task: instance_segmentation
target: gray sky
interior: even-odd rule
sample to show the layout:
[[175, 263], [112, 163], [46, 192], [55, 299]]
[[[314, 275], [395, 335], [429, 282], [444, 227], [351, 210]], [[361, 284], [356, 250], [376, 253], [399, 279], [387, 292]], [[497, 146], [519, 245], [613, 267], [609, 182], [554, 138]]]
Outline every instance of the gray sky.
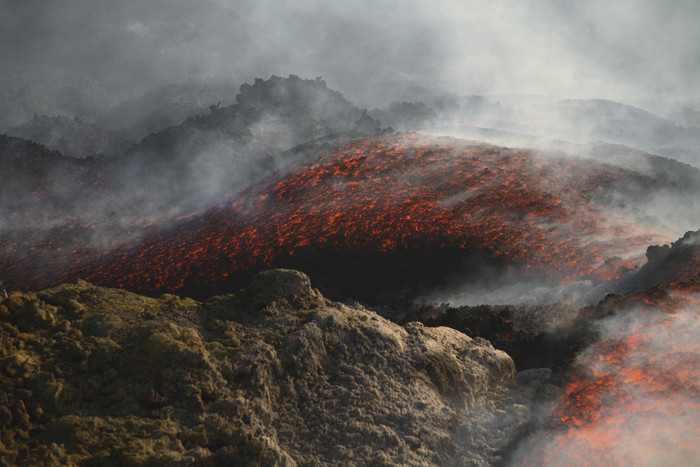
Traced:
[[194, 75], [227, 75], [246, 81], [272, 74], [308, 77], [323, 76], [329, 84], [362, 106], [384, 105], [388, 101], [422, 95], [423, 91], [467, 94], [490, 93], [529, 93], [573, 97], [597, 97], [618, 100], [654, 99], [700, 99], [700, 3], [696, 0], [588, 0], [579, 2], [555, 0], [283, 0], [127, 0], [120, 2], [101, 0], [0, 0], [0, 52], [11, 65], [62, 67], [89, 76], [120, 92], [132, 91]]
[[[668, 1], [642, 0], [569, 2], [554, 0], [364, 0], [342, 1], [302, 0], [254, 0], [244, 7], [253, 23], [274, 25], [273, 43], [290, 45], [285, 50], [286, 66], [313, 70], [357, 98], [385, 93], [385, 89], [435, 87], [460, 93], [520, 93], [553, 94], [563, 97], [598, 97], [614, 99], [639, 99], [651, 96], [676, 99], [700, 98], [700, 3], [695, 0]], [[242, 2], [219, 0], [233, 8]]]

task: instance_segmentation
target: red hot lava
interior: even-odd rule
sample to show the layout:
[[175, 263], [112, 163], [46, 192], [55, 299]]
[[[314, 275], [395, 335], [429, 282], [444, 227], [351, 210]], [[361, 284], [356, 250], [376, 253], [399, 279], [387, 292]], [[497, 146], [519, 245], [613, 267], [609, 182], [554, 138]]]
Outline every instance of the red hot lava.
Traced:
[[179, 222], [172, 228], [134, 244], [121, 247], [101, 256], [92, 250], [75, 257], [83, 265], [51, 282], [82, 277], [92, 282], [146, 292], [169, 291], [225, 280], [242, 270], [261, 269], [270, 265], [295, 267], [294, 258], [300, 251], [313, 250], [321, 260], [327, 252], [371, 250], [381, 253], [414, 250], [430, 246], [438, 248], [477, 248], [506, 266], [530, 275], [544, 275], [566, 283], [581, 277], [604, 279], [615, 278], [622, 268], [641, 264], [644, 246], [665, 239], [611, 214], [595, 198], [595, 190], [639, 174], [588, 160], [546, 157], [512, 149], [468, 145], [458, 141], [403, 135], [353, 141], [345, 145], [315, 150], [321, 157], [285, 175], [276, 176], [239, 194], [221, 207]]
[[[563, 395], [550, 411], [551, 424], [547, 431], [535, 439], [526, 456], [520, 460], [523, 465], [625, 466], [630, 465], [691, 465], [696, 463], [700, 447], [700, 343], [697, 338], [700, 331], [700, 285], [700, 281], [694, 283], [672, 283], [659, 294], [659, 287], [632, 294], [619, 315], [604, 318], [601, 322], [601, 339], [580, 355], [576, 363], [576, 372], [567, 385]], [[644, 295], [644, 302], [636, 301]]]
[[601, 336], [577, 357], [573, 371], [560, 398], [549, 408], [549, 427], [529, 439], [519, 450], [523, 454], [516, 459], [524, 465], [576, 465], [587, 466], [610, 465], [696, 465], [700, 448], [700, 285], [700, 232], [689, 232], [669, 246], [651, 248], [650, 262], [639, 273], [646, 288], [619, 296], [609, 296], [597, 306], [586, 309], [583, 315], [587, 321], [597, 318]]

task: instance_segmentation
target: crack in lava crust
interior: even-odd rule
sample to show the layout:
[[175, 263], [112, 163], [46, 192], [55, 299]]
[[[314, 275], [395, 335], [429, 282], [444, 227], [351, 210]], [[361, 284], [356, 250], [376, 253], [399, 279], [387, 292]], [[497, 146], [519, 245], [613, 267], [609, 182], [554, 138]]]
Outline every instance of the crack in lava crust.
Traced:
[[[630, 268], [641, 264], [645, 246], [666, 239], [612, 214], [596, 199], [596, 191], [614, 185], [616, 181], [640, 175], [627, 170], [587, 160], [545, 157], [518, 150], [471, 145], [452, 139], [430, 139], [410, 134], [354, 140], [346, 144], [314, 146], [308, 164], [285, 175], [272, 177], [200, 215], [192, 215], [169, 228], [137, 242], [106, 252], [90, 250], [74, 251], [72, 262], [79, 265], [65, 275], [55, 271], [33, 285], [41, 286], [81, 277], [97, 284], [115, 286], [146, 293], [184, 291], [195, 294], [208, 284], [239, 285], [253, 273], [270, 266], [299, 267], [310, 266], [312, 279], [323, 286], [325, 276], [365, 270], [378, 287], [412, 289], [428, 276], [450, 277], [477, 263], [431, 264], [428, 255], [449, 263], [450, 255], [483, 256], [490, 263], [531, 276], [543, 276], [564, 284], [582, 277], [605, 279], [617, 277], [623, 267]], [[406, 261], [428, 263], [398, 285], [387, 282], [386, 278], [406, 276]], [[355, 257], [361, 257], [361, 267], [344, 270], [341, 264]], [[403, 255], [412, 259], [390, 266], [392, 259]], [[426, 250], [432, 253], [410, 257], [414, 252]], [[369, 299], [358, 289], [354, 298]]]

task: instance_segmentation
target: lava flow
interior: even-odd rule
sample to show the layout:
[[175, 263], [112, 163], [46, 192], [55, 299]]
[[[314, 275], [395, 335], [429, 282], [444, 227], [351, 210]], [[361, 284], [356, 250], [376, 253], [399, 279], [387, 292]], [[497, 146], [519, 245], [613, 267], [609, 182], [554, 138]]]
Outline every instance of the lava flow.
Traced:
[[577, 358], [575, 375], [570, 379], [563, 395], [550, 412], [550, 425], [545, 436], [535, 438], [534, 445], [522, 461], [522, 465], [690, 465], [697, 461], [700, 436], [700, 344], [697, 339], [700, 321], [700, 281], [671, 283], [661, 291], [659, 287], [632, 294], [619, 314], [601, 320], [601, 338]]
[[[512, 149], [471, 145], [456, 140], [430, 139], [410, 134], [356, 140], [337, 146], [319, 145], [304, 166], [285, 175], [274, 176], [232, 198], [222, 206], [177, 222], [175, 226], [138, 241], [107, 252], [84, 248], [71, 252], [73, 267], [68, 273], [46, 272], [31, 284], [40, 287], [81, 277], [95, 283], [149, 293], [183, 290], [195, 294], [208, 284], [240, 284], [253, 272], [268, 267], [296, 267], [307, 271], [321, 285], [324, 277], [333, 275], [335, 284], [352, 275], [365, 277], [379, 289], [412, 288], [433, 276], [438, 280], [471, 269], [474, 275], [485, 264], [518, 271], [524, 275], [539, 275], [564, 283], [583, 277], [607, 279], [641, 263], [645, 246], [666, 239], [612, 214], [596, 197], [596, 193], [614, 187], [616, 182], [642, 177], [634, 172], [588, 160], [546, 157]], [[369, 297], [350, 288], [341, 292], [356, 292], [357, 299]], [[386, 281], [394, 276], [400, 278], [398, 285]]]

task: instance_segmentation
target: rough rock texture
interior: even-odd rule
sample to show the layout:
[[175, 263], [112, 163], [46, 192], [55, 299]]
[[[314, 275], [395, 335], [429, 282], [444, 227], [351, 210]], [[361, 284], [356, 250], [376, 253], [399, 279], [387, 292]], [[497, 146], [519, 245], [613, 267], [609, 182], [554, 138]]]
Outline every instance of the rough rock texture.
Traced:
[[498, 461], [499, 449], [509, 442], [529, 416], [515, 388], [513, 360], [483, 339], [474, 339], [449, 328], [427, 328], [416, 322], [400, 327], [361, 307], [350, 307], [324, 299], [304, 274], [286, 269], [259, 273], [248, 288], [234, 295], [218, 296], [201, 303], [167, 294], [155, 299], [78, 282], [34, 293], [13, 292], [0, 305], [0, 464], [137, 465], [204, 465], [435, 464], [482, 465]]
[[441, 307], [427, 306], [418, 307], [397, 322], [403, 322], [407, 319], [419, 320], [428, 326], [446, 326], [475, 337], [482, 337], [512, 356], [518, 370], [538, 368], [544, 367], [554, 369], [567, 366], [578, 351], [586, 345], [593, 336], [593, 332], [585, 322], [574, 322], [580, 308], [562, 304], [551, 305], [487, 305], [452, 307], [445, 305]]
[[639, 289], [665, 283], [676, 282], [690, 282], [697, 278], [697, 274], [700, 269], [700, 230], [686, 232], [684, 236], [669, 245], [660, 246], [656, 245], [648, 247], [647, 252], [648, 263], [639, 272], [636, 285]]

